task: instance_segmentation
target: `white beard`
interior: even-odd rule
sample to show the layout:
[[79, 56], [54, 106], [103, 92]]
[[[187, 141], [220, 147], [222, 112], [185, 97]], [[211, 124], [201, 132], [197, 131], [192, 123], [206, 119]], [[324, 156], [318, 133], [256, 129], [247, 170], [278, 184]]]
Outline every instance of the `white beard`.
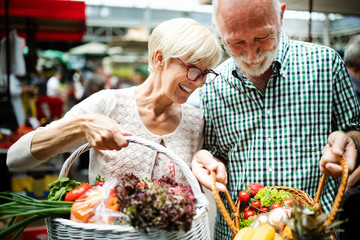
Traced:
[[[264, 73], [270, 68], [275, 57], [276, 56], [277, 48], [273, 49], [275, 50], [268, 50], [261, 53], [258, 58], [254, 61], [250, 61], [243, 56], [236, 56], [229, 51], [228, 52], [233, 58], [238, 66], [242, 72], [254, 77], [258, 77]], [[255, 63], [257, 62], [261, 62], [260, 64], [254, 65], [250, 65], [251, 63]]]
[[[275, 50], [270, 50], [262, 52], [258, 58], [254, 61], [250, 61], [245, 58], [247, 57], [241, 56], [233, 56], [235, 61], [238, 65], [241, 70], [242, 71], [247, 74], [251, 76], [256, 77], [260, 76], [268, 70], [271, 66], [276, 54], [277, 49], [273, 49]], [[254, 65], [250, 65], [251, 63], [255, 63], [257, 62], [261, 62], [260, 64]]]

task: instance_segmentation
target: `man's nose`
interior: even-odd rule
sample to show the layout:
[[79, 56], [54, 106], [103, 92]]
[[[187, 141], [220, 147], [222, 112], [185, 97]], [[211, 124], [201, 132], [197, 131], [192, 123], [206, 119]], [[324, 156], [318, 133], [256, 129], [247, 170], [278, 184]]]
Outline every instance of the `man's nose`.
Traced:
[[253, 45], [248, 45], [246, 49], [246, 56], [249, 61], [256, 61], [258, 58], [261, 52], [261, 51], [260, 47], [256, 46], [256, 44], [251, 44]]

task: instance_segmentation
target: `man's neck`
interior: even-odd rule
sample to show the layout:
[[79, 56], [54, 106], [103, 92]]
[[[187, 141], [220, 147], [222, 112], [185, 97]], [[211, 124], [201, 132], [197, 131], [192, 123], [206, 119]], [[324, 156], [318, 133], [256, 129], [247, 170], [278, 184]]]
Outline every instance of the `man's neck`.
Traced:
[[264, 95], [266, 88], [267, 84], [270, 78], [273, 73], [273, 69], [270, 67], [268, 70], [261, 75], [259, 76], [251, 76], [245, 73], [243, 74], [261, 91]]

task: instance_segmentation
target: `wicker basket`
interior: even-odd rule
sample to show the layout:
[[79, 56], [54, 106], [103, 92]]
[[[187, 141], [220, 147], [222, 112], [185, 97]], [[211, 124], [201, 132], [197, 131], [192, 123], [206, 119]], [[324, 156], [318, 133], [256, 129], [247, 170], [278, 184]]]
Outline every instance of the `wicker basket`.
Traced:
[[[124, 226], [116, 225], [109, 225], [78, 223], [62, 218], [47, 218], [46, 222], [49, 239], [134, 239], [183, 239], [210, 239], [210, 232], [208, 218], [208, 207], [209, 203], [205, 196], [201, 191], [199, 184], [189, 167], [185, 162], [171, 151], [163, 146], [148, 140], [133, 136], [125, 137], [129, 142], [143, 145], [151, 148], [169, 157], [184, 174], [194, 193], [197, 204], [196, 205], [196, 214], [193, 219], [192, 226], [190, 230], [186, 232], [182, 231], [174, 231], [170, 232], [153, 228], [147, 233], [142, 232], [135, 228], [129, 225]], [[63, 164], [59, 177], [67, 176], [72, 163], [83, 153], [87, 151], [91, 148], [89, 144], [85, 144], [72, 153], [70, 157]]]
[[[217, 205], [225, 220], [229, 226], [232, 232], [232, 238], [234, 238], [240, 227], [239, 225], [240, 215], [241, 212], [240, 207], [241, 202], [238, 198], [235, 204], [233, 202], [228, 191], [225, 191], [225, 196], [229, 204], [232, 213], [231, 217], [225, 207], [219, 195], [218, 191], [216, 187], [216, 174], [213, 170], [211, 173], [212, 187], [212, 191]], [[320, 182], [314, 199], [301, 190], [289, 187], [283, 186], [272, 186], [279, 190], [283, 190], [288, 192], [292, 194], [303, 206], [306, 205], [312, 207], [316, 210], [322, 211], [322, 208], [319, 202], [321, 193], [324, 186], [326, 176], [323, 174], [320, 180]], [[346, 186], [348, 175], [348, 170], [346, 161], [343, 155], [340, 159], [340, 163], [343, 170], [341, 182], [337, 195], [335, 199], [327, 221], [329, 224], [333, 222], [335, 218], [343, 197]]]

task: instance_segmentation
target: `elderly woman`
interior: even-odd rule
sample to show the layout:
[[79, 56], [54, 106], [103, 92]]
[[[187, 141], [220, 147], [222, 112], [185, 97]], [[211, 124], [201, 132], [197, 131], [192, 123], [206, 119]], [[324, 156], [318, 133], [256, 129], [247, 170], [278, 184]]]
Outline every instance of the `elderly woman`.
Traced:
[[206, 28], [194, 20], [187, 18], [179, 18], [166, 21], [155, 28], [150, 37], [148, 47], [149, 63], [149, 76], [144, 83], [138, 86], [125, 89], [103, 90], [90, 96], [67, 112], [63, 118], [27, 134], [17, 141], [9, 150], [7, 156], [7, 165], [12, 168], [32, 168], [46, 161], [52, 156], [58, 153], [73, 150], [87, 142], [93, 147], [90, 151], [89, 179], [91, 183], [98, 174], [107, 178], [116, 177], [126, 172], [132, 172], [140, 178], [158, 178], [164, 175], [173, 177], [178, 181], [185, 181], [184, 177], [167, 157], [147, 147], [136, 144], [129, 144], [123, 136], [130, 135], [135, 135], [163, 145], [171, 150], [190, 165], [193, 154], [202, 147], [203, 117], [200, 110], [185, 103], [190, 95], [194, 90], [215, 79], [217, 75], [211, 68], [215, 66], [221, 60], [222, 50], [217, 37]]

